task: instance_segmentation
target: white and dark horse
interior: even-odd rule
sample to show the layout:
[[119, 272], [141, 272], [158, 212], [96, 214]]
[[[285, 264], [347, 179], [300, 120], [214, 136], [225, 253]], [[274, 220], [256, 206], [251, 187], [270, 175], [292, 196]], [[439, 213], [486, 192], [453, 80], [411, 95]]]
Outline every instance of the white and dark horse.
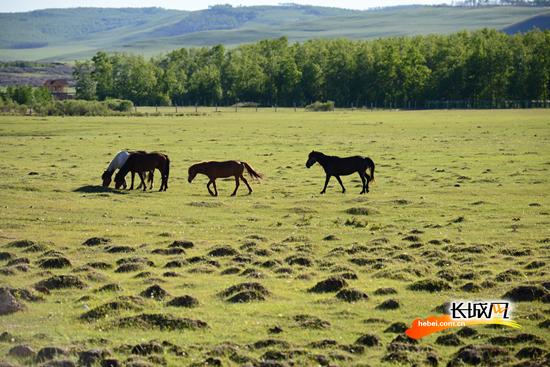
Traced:
[[[103, 187], [107, 187], [110, 185], [114, 171], [122, 168], [130, 156], [131, 154], [140, 153], [147, 153], [143, 151], [128, 151], [124, 150], [118, 152], [110, 163], [106, 170], [103, 172], [102, 176], [103, 184], [102, 182]], [[130, 190], [133, 190], [135, 174], [136, 172], [140, 177], [142, 182], [137, 189], [141, 188], [143, 184], [145, 172], [137, 172], [131, 171], [131, 183]], [[150, 190], [153, 186], [154, 171], [150, 171], [148, 177], [148, 183], [150, 183]], [[123, 188], [126, 188], [126, 181], [122, 185]]]

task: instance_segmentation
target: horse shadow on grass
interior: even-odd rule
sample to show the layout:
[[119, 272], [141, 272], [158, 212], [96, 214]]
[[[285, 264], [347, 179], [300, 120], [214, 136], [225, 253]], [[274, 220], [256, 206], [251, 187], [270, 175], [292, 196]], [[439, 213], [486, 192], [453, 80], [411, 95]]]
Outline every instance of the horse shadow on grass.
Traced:
[[73, 192], [82, 193], [104, 193], [123, 194], [127, 194], [127, 192], [98, 185], [84, 185], [73, 190]]

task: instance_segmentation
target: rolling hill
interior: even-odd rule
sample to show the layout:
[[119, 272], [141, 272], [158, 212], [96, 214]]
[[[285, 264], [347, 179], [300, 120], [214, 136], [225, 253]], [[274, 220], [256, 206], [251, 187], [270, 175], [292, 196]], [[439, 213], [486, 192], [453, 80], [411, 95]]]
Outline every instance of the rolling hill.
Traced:
[[44, 60], [67, 61], [89, 57], [99, 50], [130, 52], [152, 55], [187, 46], [208, 46], [220, 43], [229, 46], [270, 38], [286, 36], [292, 41], [303, 41], [315, 38], [335, 38], [366, 39], [379, 37], [436, 33], [447, 33], [468, 29], [477, 29], [485, 27], [507, 30], [511, 32], [527, 30], [532, 24], [543, 28], [548, 27], [550, 8], [499, 7], [466, 8], [442, 6], [404, 6], [362, 11], [335, 8], [295, 5], [236, 7], [220, 5], [204, 10], [190, 12], [157, 8], [89, 8], [51, 9], [20, 13], [0, 13], [0, 60]]

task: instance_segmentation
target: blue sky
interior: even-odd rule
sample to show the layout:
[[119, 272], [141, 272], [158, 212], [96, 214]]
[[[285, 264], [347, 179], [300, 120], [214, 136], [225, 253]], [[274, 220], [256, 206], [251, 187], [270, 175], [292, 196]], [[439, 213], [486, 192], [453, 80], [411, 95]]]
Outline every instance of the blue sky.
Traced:
[[148, 7], [153, 6], [171, 9], [193, 10], [197, 10], [206, 8], [210, 5], [223, 4], [230, 4], [234, 6], [267, 5], [276, 5], [280, 3], [286, 3], [290, 2], [302, 4], [326, 6], [356, 9], [367, 9], [373, 7], [412, 4], [438, 4], [446, 2], [446, 0], [435, 1], [413, 0], [345, 0], [341, 1], [327, 0], [278, 0], [274, 1], [266, 0], [239, 0], [235, 1], [229, 0], [207, 1], [156, 0], [101, 0], [97, 1], [75, 0], [21, 0], [17, 1], [9, 0], [0, 0], [0, 12], [17, 12], [48, 8], [91, 7]]

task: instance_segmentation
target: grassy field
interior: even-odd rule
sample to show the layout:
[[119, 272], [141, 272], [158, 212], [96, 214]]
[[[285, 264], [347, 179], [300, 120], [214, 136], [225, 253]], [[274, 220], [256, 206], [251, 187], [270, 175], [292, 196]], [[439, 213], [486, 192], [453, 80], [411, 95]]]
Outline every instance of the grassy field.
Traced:
[[[0, 169], [4, 174], [0, 187], [0, 285], [9, 287], [24, 310], [0, 317], [0, 360], [23, 364], [37, 363], [48, 351], [22, 358], [7, 355], [12, 347], [24, 344], [36, 352], [49, 345], [63, 349], [56, 358], [77, 361], [90, 349], [105, 351], [120, 362], [147, 362], [153, 365], [218, 365], [262, 365], [333, 365], [445, 364], [467, 359], [463, 347], [482, 357], [485, 365], [513, 365], [525, 360], [521, 350], [542, 366], [548, 356], [549, 331], [548, 274], [550, 231], [549, 207], [550, 131], [548, 110], [373, 112], [304, 113], [287, 110], [254, 112], [245, 110], [196, 116], [132, 118], [0, 117]], [[513, 316], [523, 329], [476, 327], [471, 334], [455, 329], [421, 339], [417, 344], [403, 339], [403, 323], [409, 326], [415, 318], [440, 314], [433, 309], [454, 299], [494, 299], [521, 285], [531, 285], [539, 294], [533, 301], [516, 303]], [[168, 192], [101, 190], [100, 175], [116, 152], [125, 148], [163, 151], [172, 158]], [[359, 154], [369, 156], [376, 162], [376, 179], [368, 195], [360, 195], [359, 176], [342, 177], [348, 193], [342, 194], [334, 179], [324, 195], [319, 194], [325, 177], [320, 166], [305, 169], [306, 156], [313, 149], [340, 156]], [[242, 185], [237, 197], [229, 197], [235, 183], [218, 180], [219, 198], [209, 197], [204, 175], [187, 184], [187, 166], [200, 160], [243, 159], [266, 176], [262, 183], [251, 182], [254, 193], [248, 197]], [[317, 293], [307, 290], [334, 275], [363, 299], [351, 303], [336, 298], [336, 291]], [[238, 296], [258, 298], [252, 302], [231, 303], [236, 292], [219, 295], [228, 287], [246, 282], [261, 284]], [[199, 302], [195, 307], [169, 307], [168, 301], [187, 294]], [[82, 243], [93, 236], [111, 241], [89, 246]], [[422, 279], [432, 292], [408, 288]], [[139, 293], [156, 284], [153, 296]], [[397, 302], [396, 310], [378, 306]], [[193, 306], [191, 297], [181, 303]], [[155, 187], [161, 182], [157, 171]]]

